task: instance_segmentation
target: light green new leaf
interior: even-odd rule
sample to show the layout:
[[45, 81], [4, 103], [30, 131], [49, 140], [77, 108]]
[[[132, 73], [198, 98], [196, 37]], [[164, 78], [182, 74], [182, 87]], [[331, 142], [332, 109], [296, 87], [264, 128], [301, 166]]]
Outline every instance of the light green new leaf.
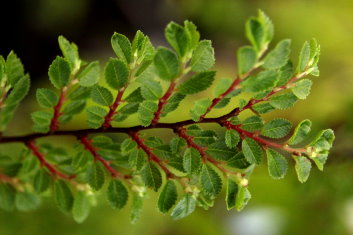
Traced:
[[272, 51], [265, 56], [263, 67], [266, 69], [271, 69], [273, 70], [278, 69], [286, 65], [289, 59], [290, 52], [291, 40], [289, 39], [285, 39], [281, 41], [280, 41]]
[[225, 132], [225, 142], [227, 146], [227, 147], [231, 148], [235, 148], [239, 142], [240, 140], [240, 136], [238, 132], [234, 130], [230, 129]]
[[187, 148], [184, 153], [183, 158], [183, 167], [186, 172], [190, 174], [193, 174], [198, 172], [200, 168], [201, 164], [201, 156], [199, 152], [196, 149], [192, 148]]
[[270, 99], [270, 104], [275, 108], [282, 110], [287, 109], [293, 107], [296, 102], [299, 99], [291, 92], [287, 92], [287, 93], [274, 96], [273, 95]]
[[118, 33], [114, 33], [111, 39], [111, 44], [114, 51], [118, 58], [122, 60], [127, 64], [128, 64], [131, 62], [132, 52], [131, 44], [129, 40], [126, 36], [123, 35]]
[[84, 87], [89, 87], [94, 85], [98, 82], [100, 73], [100, 68], [98, 60], [93, 62], [89, 63], [80, 73], [77, 78], [79, 79], [79, 85], [83, 86]]
[[21, 61], [13, 51], [11, 51], [8, 55], [6, 61], [6, 69], [7, 79], [11, 86], [14, 86], [24, 75], [24, 68]]
[[298, 156], [300, 157], [294, 157], [295, 161], [296, 161], [295, 168], [297, 174], [298, 180], [302, 183], [304, 183], [308, 178], [310, 174], [311, 168], [311, 164], [310, 160], [303, 156]]
[[36, 96], [38, 104], [44, 108], [51, 108], [55, 106], [57, 104], [58, 100], [58, 96], [51, 90], [44, 88], [38, 88], [36, 92]]
[[141, 124], [141, 125], [145, 126], [149, 126], [151, 123], [154, 117], [154, 113], [157, 111], [158, 107], [159, 106], [155, 103], [151, 101], [144, 101], [139, 105], [138, 112], [138, 117]]
[[69, 63], [64, 59], [61, 57], [57, 56], [55, 60], [52, 63], [49, 68], [49, 73], [48, 71], [49, 78], [52, 84], [58, 89], [62, 88], [68, 85], [70, 78], [71, 71]]
[[138, 221], [141, 216], [142, 211], [143, 207], [143, 200], [144, 198], [140, 195], [138, 193], [134, 193], [132, 199], [131, 211], [130, 218], [131, 223], [134, 224]]
[[209, 69], [213, 66], [215, 62], [214, 49], [210, 40], [203, 40], [201, 41], [200, 41], [197, 47], [193, 53], [190, 63], [191, 70], [195, 72], [203, 72]]
[[75, 196], [73, 205], [72, 212], [74, 220], [78, 223], [83, 223], [81, 222], [85, 221], [89, 214], [90, 210], [90, 202], [88, 197], [85, 192], [82, 191], [78, 191]]
[[200, 33], [197, 30], [197, 28], [194, 23], [191, 22], [187, 20], [185, 21], [184, 22], [184, 28], [188, 38], [189, 50], [192, 50], [196, 48], [199, 42], [200, 37]]
[[305, 41], [302, 48], [300, 53], [299, 58], [298, 69], [297, 67], [298, 72], [304, 72], [306, 69], [310, 60], [310, 44], [306, 41]]
[[303, 79], [293, 84], [295, 85], [292, 89], [293, 94], [300, 99], [306, 99], [306, 98], [310, 93], [311, 88], [312, 84], [312, 81], [309, 79]]
[[26, 192], [18, 192], [16, 195], [15, 202], [16, 208], [20, 211], [25, 211], [23, 212], [31, 211], [37, 209], [40, 204], [41, 201], [39, 197], [36, 195], [32, 193]]
[[146, 186], [152, 189], [157, 192], [160, 187], [162, 183], [162, 176], [160, 171], [159, 170], [153, 163], [149, 162], [145, 164], [145, 166], [140, 170], [142, 180]]
[[127, 65], [122, 61], [115, 58], [110, 58], [105, 68], [104, 73], [105, 79], [108, 85], [112, 88], [117, 90], [125, 86], [128, 81], [129, 73], [129, 71]]
[[58, 39], [59, 45], [62, 52], [65, 58], [69, 63], [72, 71], [76, 72], [80, 67], [81, 63], [81, 61], [79, 57], [78, 50], [77, 46], [74, 43], [70, 43], [65, 37], [61, 36], [59, 36]]
[[177, 199], [177, 189], [174, 181], [170, 180], [168, 180], [159, 196], [157, 205], [160, 212], [165, 213], [169, 211], [175, 204]]
[[300, 122], [295, 129], [293, 134], [291, 138], [287, 142], [291, 145], [295, 145], [300, 143], [305, 140], [308, 136], [311, 130], [311, 128], [312, 122], [309, 120], [307, 119]]
[[182, 59], [188, 51], [189, 39], [185, 30], [184, 27], [180, 26], [181, 25], [174, 23], [176, 22], [170, 22], [165, 29], [165, 36], [167, 40], [172, 47], [178, 54]]
[[239, 76], [241, 76], [250, 71], [255, 65], [257, 61], [257, 53], [254, 49], [254, 48], [249, 46], [246, 46], [239, 48], [237, 53], [238, 67], [238, 72]]
[[64, 213], [68, 213], [70, 212], [73, 205], [74, 198], [70, 189], [66, 182], [62, 180], [57, 180], [54, 185], [54, 197], [57, 205], [60, 211], [61, 211]]
[[213, 197], [217, 196], [220, 192], [222, 188], [222, 180], [217, 172], [210, 166], [206, 164], [204, 164], [201, 171], [200, 176], [201, 185], [205, 191], [205, 193]]
[[266, 152], [267, 155], [268, 169], [270, 176], [275, 179], [282, 179], [285, 175], [287, 171], [288, 167], [288, 163], [284, 156], [272, 149], [267, 149]]
[[173, 210], [171, 214], [171, 215], [174, 220], [178, 220], [183, 218], [189, 215], [195, 210], [196, 206], [196, 201], [192, 194], [185, 194], [183, 197], [177, 204]]
[[235, 207], [237, 210], [237, 211], [241, 211], [247, 204], [251, 198], [251, 195], [247, 187], [239, 187], [238, 192], [236, 196], [236, 200]]
[[194, 94], [202, 91], [205, 90], [212, 85], [216, 73], [213, 71], [209, 71], [205, 72], [202, 72], [194, 75], [185, 82], [181, 84], [178, 88], [179, 92], [185, 95]]
[[197, 121], [195, 122], [199, 121], [201, 116], [206, 112], [208, 108], [212, 103], [212, 101], [208, 98], [206, 99], [196, 100], [198, 101], [194, 102], [194, 106], [190, 111], [190, 115], [192, 120]]
[[254, 140], [250, 138], [245, 138], [242, 142], [242, 150], [245, 157], [248, 162], [251, 163], [260, 164], [262, 160], [263, 152], [263, 151], [260, 145]]
[[174, 79], [178, 76], [180, 69], [180, 64], [177, 57], [175, 53], [168, 49], [163, 47], [159, 47], [161, 48], [158, 48], [153, 61], [154, 61], [154, 65], [156, 70], [157, 75], [163, 80], [170, 81]]
[[335, 138], [334, 132], [330, 129], [326, 129], [326, 130], [321, 131], [315, 139], [310, 145], [310, 146], [314, 147], [316, 152], [327, 151], [332, 147], [332, 144]]
[[93, 189], [96, 191], [100, 190], [103, 186], [105, 181], [105, 170], [103, 166], [100, 162], [95, 162], [88, 168], [87, 173], [87, 181], [88, 183], [91, 187]]
[[246, 23], [246, 27], [245, 29], [247, 38], [258, 52], [261, 51], [264, 46], [266, 39], [266, 34], [264, 26], [258, 19], [254, 18], [250, 18]]
[[119, 180], [112, 180], [109, 185], [109, 186], [107, 190], [107, 198], [111, 207], [114, 209], [120, 210], [121, 209], [125, 206], [128, 200], [128, 192], [126, 188], [123, 183]]
[[110, 106], [113, 102], [113, 96], [109, 90], [107, 88], [96, 85], [97, 86], [94, 86], [91, 92], [91, 97], [94, 102], [101, 105], [106, 106]]
[[290, 132], [292, 125], [288, 120], [280, 118], [272, 120], [271, 121], [265, 124], [262, 130], [261, 135], [272, 138], [281, 138], [286, 136]]

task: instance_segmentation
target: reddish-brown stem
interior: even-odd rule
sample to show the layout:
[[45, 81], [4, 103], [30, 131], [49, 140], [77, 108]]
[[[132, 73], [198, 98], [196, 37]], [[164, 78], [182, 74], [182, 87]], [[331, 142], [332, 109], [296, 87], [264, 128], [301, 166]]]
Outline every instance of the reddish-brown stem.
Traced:
[[144, 151], [147, 154], [149, 161], [152, 161], [159, 165], [165, 173], [167, 177], [167, 178], [171, 179], [172, 178], [177, 178], [163, 163], [163, 162], [159, 157], [154, 154], [151, 148], [146, 145], [145, 144], [143, 139], [139, 137], [139, 136], [138, 132], [130, 132], [129, 134], [133, 140], [137, 143], [138, 147]]
[[103, 128], [106, 129], [110, 127], [111, 127], [111, 123], [114, 115], [117, 113], [116, 111], [119, 106], [123, 101], [122, 100], [123, 95], [125, 91], [126, 87], [124, 87], [119, 90], [115, 100], [113, 104], [109, 107], [109, 111], [107, 115], [106, 115], [104, 119], [104, 123], [102, 125]]
[[64, 103], [66, 94], [68, 89], [67, 87], [63, 87], [61, 90], [58, 102], [55, 106], [54, 108], [54, 112], [53, 117], [50, 124], [50, 132], [52, 133], [56, 131], [59, 127], [59, 118], [61, 115], [61, 109]]
[[252, 139], [256, 141], [261, 144], [264, 148], [271, 147], [283, 150], [297, 156], [299, 156], [302, 154], [307, 152], [306, 149], [302, 148], [292, 148], [286, 145], [281, 144], [270, 141], [261, 137], [256, 133], [250, 132], [245, 130], [241, 128], [241, 125], [235, 125], [228, 121], [221, 121], [220, 123], [228, 129], [232, 129], [237, 131], [241, 136], [243, 138], [247, 137]]
[[46, 160], [44, 156], [45, 155], [41, 153], [38, 148], [34, 142], [35, 141], [28, 141], [27, 143], [26, 141], [26, 146], [30, 149], [34, 156], [40, 161], [41, 165], [41, 166], [46, 168], [50, 171], [53, 176], [68, 180], [72, 179], [75, 177], [74, 175], [70, 176], [63, 173], [58, 170], [52, 165], [48, 162]]
[[96, 148], [93, 146], [91, 140], [86, 136], [84, 136], [79, 138], [80, 142], [85, 146], [86, 150], [87, 150], [91, 153], [94, 158], [95, 161], [98, 161], [102, 163], [102, 164], [108, 171], [111, 175], [111, 176], [115, 178], [118, 178], [127, 179], [132, 177], [128, 175], [124, 175], [116, 170], [110, 166], [110, 163], [99, 155]]
[[172, 80], [168, 89], [162, 98], [160, 98], [158, 104], [158, 108], [156, 112], [154, 113], [154, 117], [152, 121], [152, 126], [156, 125], [159, 121], [160, 117], [161, 116], [163, 107], [168, 103], [168, 100], [173, 93], [176, 86], [176, 83], [173, 81]]

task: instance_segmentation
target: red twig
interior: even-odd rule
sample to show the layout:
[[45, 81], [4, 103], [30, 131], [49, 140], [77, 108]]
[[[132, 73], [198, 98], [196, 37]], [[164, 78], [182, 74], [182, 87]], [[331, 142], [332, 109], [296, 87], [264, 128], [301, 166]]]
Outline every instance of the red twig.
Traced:
[[108, 114], [106, 115], [104, 119], [104, 123], [102, 125], [103, 128], [106, 129], [112, 126], [111, 125], [111, 124], [113, 116], [117, 113], [116, 111], [119, 106], [123, 101], [122, 100], [123, 95], [125, 91], [126, 87], [124, 87], [119, 90], [115, 100], [113, 104], [113, 105], [110, 106]]
[[172, 81], [168, 89], [164, 95], [160, 100], [159, 98], [158, 108], [156, 112], [154, 113], [154, 117], [152, 121], [152, 125], [156, 125], [159, 121], [160, 117], [161, 116], [163, 107], [168, 103], [168, 100], [173, 93], [174, 89], [175, 89], [176, 83], [173, 81]]
[[270, 141], [261, 137], [256, 133], [253, 133], [242, 129], [240, 125], [234, 125], [230, 123], [232, 122], [226, 121], [221, 121], [221, 125], [222, 124], [228, 129], [232, 129], [237, 131], [243, 138], [247, 137], [251, 138], [261, 144], [264, 148], [271, 147], [277, 148], [293, 154], [294, 155], [299, 156], [302, 154], [307, 152], [306, 149], [302, 148], [292, 148], [286, 145], [281, 144]]
[[150, 161], [152, 161], [158, 164], [166, 174], [167, 178], [176, 178], [176, 176], [164, 165], [162, 160], [157, 156], [153, 153], [151, 148], [144, 144], [144, 140], [141, 138], [140, 138], [138, 133], [136, 132], [130, 132], [129, 134], [136, 143], [137, 143], [138, 147], [142, 149], [147, 155]]
[[89, 140], [86, 136], [82, 136], [84, 137], [79, 138], [80, 142], [85, 146], [86, 150], [87, 150], [93, 155], [94, 159], [95, 160], [101, 162], [104, 167], [108, 170], [112, 177], [115, 177], [125, 179], [131, 178], [131, 176], [125, 175], [124, 175], [113, 168], [111, 167], [109, 162], [101, 157], [98, 153], [94, 146], [92, 145], [91, 140]]
[[26, 146], [30, 149], [33, 154], [40, 162], [42, 167], [46, 167], [51, 173], [54, 176], [69, 180], [74, 178], [76, 176], [70, 176], [63, 173], [56, 169], [55, 167], [45, 160], [44, 154], [41, 153], [38, 148], [35, 144], [34, 141], [28, 141], [27, 143], [26, 141]]
[[68, 88], [67, 87], [63, 87], [61, 90], [60, 96], [57, 104], [55, 105], [54, 109], [54, 113], [53, 117], [51, 121], [50, 128], [50, 132], [52, 133], [56, 131], [59, 127], [59, 118], [61, 115], [61, 109], [64, 103], [66, 94]]

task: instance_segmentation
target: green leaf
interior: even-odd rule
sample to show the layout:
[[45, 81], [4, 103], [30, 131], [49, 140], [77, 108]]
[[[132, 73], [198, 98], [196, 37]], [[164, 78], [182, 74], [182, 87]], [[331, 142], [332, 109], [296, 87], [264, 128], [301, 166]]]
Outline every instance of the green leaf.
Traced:
[[195, 72], [203, 72], [209, 69], [213, 66], [215, 62], [214, 49], [213, 49], [211, 41], [207, 40], [203, 40], [199, 42], [197, 47], [193, 53], [192, 56], [190, 63], [191, 70]]
[[266, 150], [268, 165], [268, 170], [271, 177], [275, 179], [280, 179], [284, 178], [288, 168], [288, 163], [284, 156], [272, 149], [268, 149]]
[[181, 26], [173, 22], [170, 22], [167, 26], [165, 30], [165, 36], [167, 40], [172, 47], [178, 54], [180, 58], [184, 57], [188, 50], [188, 39], [187, 34], [184, 28]]
[[64, 59], [58, 56], [57, 56], [55, 60], [52, 63], [49, 68], [49, 73], [48, 71], [49, 78], [52, 84], [58, 89], [62, 88], [68, 85], [70, 78], [71, 71], [69, 63]]
[[195, 121], [195, 122], [199, 121], [201, 116], [206, 112], [208, 108], [212, 103], [212, 101], [208, 98], [206, 99], [196, 100], [198, 101], [194, 102], [194, 106], [190, 111], [190, 113], [191, 119]]
[[239, 187], [238, 192], [236, 196], [236, 201], [235, 208], [239, 211], [241, 211], [247, 204], [251, 198], [251, 195], [247, 187]]
[[240, 152], [238, 153], [232, 157], [227, 161], [227, 165], [231, 167], [241, 169], [245, 169], [249, 167], [250, 165], [250, 164], [246, 159], [243, 153], [244, 152]]
[[178, 88], [179, 92], [185, 95], [194, 94], [202, 91], [205, 90], [212, 85], [216, 73], [213, 71], [206, 71], [208, 72], [203, 72], [196, 74], [191, 77], [185, 82], [181, 84]]
[[295, 85], [292, 89], [292, 91], [297, 98], [302, 99], [306, 99], [307, 97], [310, 93], [311, 88], [312, 84], [312, 81], [309, 79], [303, 79], [299, 81], [298, 81], [293, 85]]
[[303, 156], [297, 156], [299, 157], [294, 157], [295, 161], [296, 161], [295, 168], [297, 174], [298, 180], [302, 183], [304, 183], [308, 178], [310, 174], [311, 167], [311, 163], [310, 160]]
[[36, 95], [37, 101], [41, 107], [42, 106], [44, 108], [51, 108], [55, 106], [58, 102], [58, 96], [51, 90], [43, 88], [39, 88], [38, 90], [37, 88]]
[[289, 133], [291, 129], [292, 125], [288, 120], [280, 118], [278, 118], [273, 120], [272, 120], [264, 125], [263, 129], [262, 130], [261, 135], [272, 138], [280, 138], [284, 137], [289, 134]]
[[66, 182], [62, 180], [57, 180], [54, 185], [54, 198], [59, 209], [61, 211], [64, 213], [68, 213], [70, 212], [73, 205], [74, 198], [70, 189]]
[[113, 102], [113, 96], [109, 90], [107, 88], [96, 85], [97, 86], [94, 86], [91, 92], [91, 97], [94, 102], [101, 105], [106, 106], [110, 106]]
[[41, 111], [38, 111], [31, 113], [31, 117], [34, 123], [33, 129], [38, 132], [44, 133], [49, 131], [49, 128], [53, 114], [52, 112]]
[[235, 148], [239, 142], [240, 140], [240, 136], [238, 132], [234, 130], [230, 129], [231, 130], [226, 130], [225, 135], [225, 142], [227, 146], [227, 147], [231, 148]]
[[327, 129], [322, 131], [321, 131], [315, 139], [310, 145], [310, 146], [314, 147], [315, 151], [316, 152], [318, 153], [322, 151], [326, 151], [330, 149], [335, 138], [334, 133], [331, 129]]
[[297, 98], [292, 92], [288, 92], [288, 93], [278, 95], [270, 97], [270, 104], [274, 107], [281, 110], [287, 109], [293, 107], [295, 103], [298, 99]]
[[126, 97], [124, 99], [125, 101], [130, 103], [135, 102], [142, 102], [144, 99], [141, 94], [141, 87], [140, 87], [136, 89], [132, 92]]
[[162, 110], [162, 117], [166, 116], [167, 114], [175, 110], [179, 107], [180, 102], [187, 96], [184, 95], [179, 93], [175, 93], [169, 98], [167, 103], [164, 106]]
[[79, 191], [78, 191], [75, 196], [72, 210], [73, 218], [77, 223], [81, 223], [84, 221], [85, 221], [89, 214], [90, 210], [90, 203], [88, 197], [85, 192]]
[[217, 97], [219, 96], [228, 90], [232, 83], [233, 82], [229, 79], [225, 78], [221, 78], [219, 82], [216, 85], [213, 91], [214, 92], [214, 96]]
[[95, 162], [95, 163], [91, 165], [88, 169], [87, 174], [87, 181], [88, 183], [91, 187], [93, 189], [96, 191], [100, 190], [104, 184], [105, 180], [105, 170], [103, 166], [100, 162]]
[[208, 146], [206, 152], [213, 158], [220, 160], [226, 161], [231, 158], [237, 153], [236, 149], [232, 148], [228, 148], [224, 140], [220, 140]]
[[289, 39], [285, 39], [281, 41], [280, 41], [272, 51], [265, 56], [263, 67], [266, 69], [271, 69], [273, 70], [278, 69], [286, 65], [289, 59], [290, 52], [291, 40]]
[[254, 131], [261, 130], [263, 127], [264, 126], [262, 118], [258, 116], [250, 116], [242, 122], [241, 127], [243, 129], [247, 131]]
[[91, 106], [87, 108], [87, 119], [88, 125], [92, 128], [99, 128], [103, 123], [104, 122], [104, 118], [108, 112], [108, 111], [98, 106]]
[[6, 211], [13, 211], [15, 207], [15, 189], [11, 186], [8, 184], [0, 184], [0, 208]]
[[311, 128], [312, 122], [309, 120], [307, 119], [300, 122], [295, 129], [293, 134], [291, 138], [287, 142], [291, 145], [295, 145], [300, 143], [305, 140], [308, 136], [311, 130]]
[[260, 114], [264, 114], [272, 111], [275, 109], [271, 104], [267, 102], [268, 103], [260, 103], [252, 106], [252, 107], [256, 112]]
[[152, 189], [157, 192], [160, 187], [162, 183], [162, 176], [159, 170], [153, 163], [149, 162], [145, 164], [145, 166], [140, 170], [142, 180], [146, 186]]
[[183, 167], [185, 171], [189, 174], [193, 174], [198, 172], [200, 168], [201, 164], [201, 156], [199, 152], [196, 149], [192, 148], [187, 148], [184, 153], [183, 158]]
[[182, 138], [177, 137], [173, 137], [175, 138], [171, 139], [170, 144], [171, 152], [174, 154], [178, 153], [179, 151], [180, 153], [181, 147], [182, 149], [185, 145], [186, 147], [186, 140]]
[[78, 50], [77, 46], [73, 43], [70, 43], [65, 37], [61, 36], [59, 36], [58, 39], [59, 45], [62, 52], [65, 58], [69, 63], [72, 71], [74, 71], [74, 74], [80, 68], [81, 62], [80, 58], [79, 57]]
[[165, 213], [169, 211], [175, 204], [177, 199], [177, 189], [174, 181], [170, 180], [168, 180], [159, 196], [158, 201], [158, 208], [160, 212]]
[[254, 140], [250, 138], [245, 138], [242, 142], [242, 147], [243, 153], [247, 161], [250, 163], [260, 164], [262, 160], [263, 152], [263, 151], [259, 144]]
[[21, 61], [13, 51], [11, 51], [8, 55], [6, 61], [6, 69], [7, 79], [11, 86], [15, 86], [15, 85], [24, 75], [24, 68]]
[[126, 188], [123, 183], [119, 180], [112, 180], [109, 185], [107, 192], [107, 197], [111, 207], [114, 209], [120, 210], [121, 209], [127, 204], [128, 198], [128, 192]]
[[163, 80], [170, 81], [177, 77], [179, 73], [180, 69], [180, 64], [176, 55], [170, 50], [166, 48], [162, 47], [161, 47], [159, 48], [158, 48], [153, 61], [154, 61], [154, 67], [155, 65], [157, 75]]
[[90, 87], [94, 85], [98, 82], [100, 75], [100, 69], [99, 62], [97, 61], [95, 61], [88, 64], [77, 77], [79, 80], [79, 85], [80, 85], [84, 87]]
[[241, 83], [242, 87], [243, 87], [243, 91], [248, 92], [259, 92], [266, 91], [273, 88], [276, 84], [278, 80], [278, 72], [270, 70], [268, 71], [263, 71], [253, 76], [249, 77]]
[[239, 76], [241, 76], [250, 71], [255, 65], [257, 61], [257, 54], [253, 47], [247, 46], [246, 46], [239, 48], [239, 49], [237, 53], [238, 67], [238, 72]]
[[202, 167], [202, 169], [200, 174], [200, 178], [201, 184], [203, 188], [207, 194], [213, 197], [217, 196], [220, 192], [222, 188], [222, 181], [218, 173], [210, 166], [206, 164], [205, 163]]
[[163, 96], [163, 91], [162, 87], [159, 82], [152, 80], [145, 80], [141, 82], [141, 93], [142, 97], [146, 100], [157, 100]]
[[246, 24], [246, 35], [249, 40], [258, 52], [259, 51], [264, 47], [265, 37], [266, 39], [266, 33], [263, 25], [262, 24], [259, 20], [255, 18], [252, 18], [248, 20]]
[[31, 211], [37, 209], [40, 203], [40, 199], [37, 195], [27, 192], [18, 192], [16, 195], [15, 201], [16, 207], [19, 211]]
[[105, 68], [104, 74], [107, 84], [112, 88], [117, 90], [125, 86], [128, 81], [129, 73], [129, 71], [127, 65], [122, 61], [114, 58], [110, 58]]
[[157, 111], [158, 107], [159, 106], [155, 103], [151, 101], [145, 101], [141, 103], [138, 110], [138, 117], [141, 124], [141, 125], [145, 126], [149, 126], [151, 123], [154, 117], [154, 113]]
[[[27, 94], [29, 90], [30, 86], [30, 81], [28, 77], [27, 76], [23, 76], [25, 77], [20, 78], [17, 83], [16, 83], [5, 101], [5, 105], [10, 106], [19, 104]], [[17, 106], [14, 106], [14, 111]]]
[[131, 62], [132, 52], [131, 44], [128, 38], [121, 34], [115, 32], [112, 37], [111, 40], [112, 47], [114, 51], [118, 58], [122, 60], [127, 64], [128, 64]]
[[227, 183], [226, 197], [226, 201], [227, 209], [230, 210], [234, 208], [236, 204], [236, 199], [238, 191], [238, 186], [236, 182], [228, 178]]
[[177, 204], [173, 210], [171, 214], [171, 215], [174, 220], [178, 220], [183, 218], [189, 215], [195, 210], [196, 206], [196, 201], [192, 194], [185, 194], [183, 197]]
[[191, 50], [195, 49], [198, 45], [200, 37], [200, 35], [198, 31], [197, 32], [197, 28], [194, 23], [191, 22], [187, 20], [185, 21], [184, 22], [184, 28], [187, 35], [188, 39], [189, 50]]
[[33, 187], [36, 193], [41, 193], [45, 191], [49, 188], [51, 181], [51, 176], [44, 170], [39, 170], [35, 175], [33, 181]]

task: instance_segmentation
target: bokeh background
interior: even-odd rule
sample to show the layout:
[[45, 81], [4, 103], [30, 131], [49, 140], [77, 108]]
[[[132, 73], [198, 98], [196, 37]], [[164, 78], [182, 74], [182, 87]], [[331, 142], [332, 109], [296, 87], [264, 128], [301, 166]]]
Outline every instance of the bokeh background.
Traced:
[[[296, 234], [353, 234], [353, 32], [353, 0], [347, 0], [87, 0], [30, 0], [16, 1], [1, 2], [0, 10], [0, 54], [6, 55], [12, 48], [19, 55], [32, 79], [32, 90], [25, 103], [17, 113], [15, 120], [11, 125], [12, 133], [30, 133], [29, 113], [37, 108], [34, 99], [34, 88], [48, 85], [47, 68], [56, 55], [60, 53], [57, 43], [57, 37], [61, 34], [78, 44], [82, 58], [88, 60], [100, 59], [103, 65], [113, 53], [110, 46], [110, 37], [114, 31], [126, 34], [130, 39], [138, 28], [149, 35], [155, 45], [166, 43], [163, 37], [164, 26], [171, 20], [178, 22], [188, 19], [197, 24], [203, 38], [211, 39], [216, 50], [218, 77], [234, 77], [236, 70], [235, 52], [238, 47], [247, 43], [244, 34], [244, 24], [247, 18], [257, 13], [257, 9], [262, 9], [271, 17], [275, 26], [275, 42], [285, 38], [292, 38], [293, 57], [295, 61], [303, 41], [316, 37], [321, 44], [322, 52], [320, 63], [321, 76], [315, 79], [312, 92], [308, 99], [300, 102], [290, 111], [275, 112], [265, 118], [281, 115], [296, 123], [307, 117], [313, 121], [315, 130], [326, 128], [334, 128], [336, 135], [336, 140], [326, 168], [323, 173], [314, 168], [307, 183], [301, 185], [297, 180], [292, 166], [285, 180], [272, 180], [268, 175], [266, 166], [258, 167], [251, 178], [250, 189], [253, 197], [249, 204], [242, 212], [226, 211], [224, 200], [221, 195], [214, 208], [207, 211], [200, 209], [186, 219], [175, 221], [157, 211], [155, 194], [151, 193], [140, 221], [135, 226], [129, 223], [128, 208], [118, 212], [111, 210], [103, 200], [92, 212], [88, 220], [79, 226], [72, 219], [60, 213], [51, 201], [45, 201], [38, 211], [27, 213], [12, 213], [0, 212], [0, 234], [61, 234], [71, 235], [86, 234], [161, 234], [226, 234], [255, 235]], [[69, 128], [85, 126], [84, 120], [77, 118]], [[171, 117], [170, 120], [187, 118], [187, 112], [178, 112], [178, 116]], [[193, 100], [189, 100], [184, 108], [189, 107]]]

